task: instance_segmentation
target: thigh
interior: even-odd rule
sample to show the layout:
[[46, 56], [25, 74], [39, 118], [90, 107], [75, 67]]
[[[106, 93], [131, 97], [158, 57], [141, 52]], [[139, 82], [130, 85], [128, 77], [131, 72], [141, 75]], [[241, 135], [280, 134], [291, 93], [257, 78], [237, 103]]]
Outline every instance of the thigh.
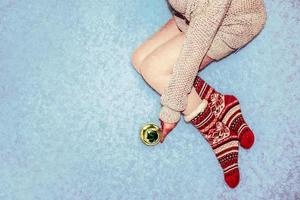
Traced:
[[172, 73], [174, 64], [176, 63], [182, 47], [183, 46], [184, 34], [181, 32], [176, 36], [166, 42], [157, 48], [146, 57], [143, 61], [141, 65], [141, 72], [142, 76], [148, 76], [149, 74], [154, 77], [158, 75], [168, 75]]
[[143, 61], [147, 56], [157, 48], [180, 33], [181, 33], [179, 29], [177, 27], [173, 17], [170, 19], [157, 31], [144, 42], [137, 47], [134, 51], [133, 55], [132, 56], [132, 61], [136, 68], [140, 68]]
[[[159, 75], [167, 75], [172, 74], [174, 65], [175, 65], [177, 61], [183, 46], [184, 38], [184, 34], [186, 33], [180, 32], [179, 34], [163, 44], [157, 48], [145, 58], [141, 65], [141, 72], [142, 76], [146, 75], [146, 74], [154, 77], [154, 78]], [[201, 71], [202, 70], [212, 62], [216, 60], [207, 54], [206, 54], [203, 59], [200, 65], [200, 62], [199, 65], [199, 71]]]

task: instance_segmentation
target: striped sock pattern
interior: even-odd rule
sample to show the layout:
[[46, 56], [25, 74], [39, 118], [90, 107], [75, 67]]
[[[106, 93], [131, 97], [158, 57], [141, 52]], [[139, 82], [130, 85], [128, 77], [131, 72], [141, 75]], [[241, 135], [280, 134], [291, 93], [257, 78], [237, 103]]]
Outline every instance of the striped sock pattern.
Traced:
[[208, 101], [208, 104], [211, 108], [213, 114], [231, 130], [238, 134], [238, 136], [240, 143], [243, 148], [248, 149], [253, 145], [254, 141], [254, 135], [253, 133], [245, 121], [242, 115], [240, 104], [238, 100], [235, 96], [231, 95], [223, 95], [218, 92], [198, 76], [195, 79], [193, 86], [194, 86], [201, 99], [204, 99]]
[[199, 112], [196, 116], [189, 121], [193, 126], [197, 128], [207, 141], [210, 145], [218, 160], [223, 170], [224, 174], [224, 179], [227, 184], [232, 188], [236, 187], [239, 182], [238, 155], [239, 147], [239, 143], [237, 134], [232, 131], [222, 122], [218, 120], [211, 110], [212, 107], [206, 106], [204, 110]]

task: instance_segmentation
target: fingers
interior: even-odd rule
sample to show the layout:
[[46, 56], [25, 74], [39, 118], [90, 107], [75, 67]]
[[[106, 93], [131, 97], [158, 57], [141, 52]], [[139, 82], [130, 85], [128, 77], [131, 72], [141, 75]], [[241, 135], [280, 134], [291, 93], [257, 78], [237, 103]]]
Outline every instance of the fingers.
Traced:
[[170, 132], [169, 130], [165, 129], [162, 130], [161, 139], [160, 141], [162, 144], [165, 138]]
[[161, 127], [161, 134], [160, 141], [162, 144], [164, 140], [167, 135], [176, 127], [177, 123], [165, 123], [161, 120], [160, 119]]
[[169, 131], [166, 129], [165, 124], [162, 120], [160, 120], [161, 126], [161, 134], [160, 141], [162, 144], [164, 140], [167, 135], [168, 135]]

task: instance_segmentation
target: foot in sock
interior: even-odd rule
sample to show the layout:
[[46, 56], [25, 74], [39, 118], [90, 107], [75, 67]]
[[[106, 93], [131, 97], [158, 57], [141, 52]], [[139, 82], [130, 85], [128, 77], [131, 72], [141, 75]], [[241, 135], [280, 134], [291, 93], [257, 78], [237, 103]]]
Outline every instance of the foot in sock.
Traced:
[[224, 179], [229, 187], [233, 188], [237, 186], [240, 178], [238, 164], [238, 155], [239, 143], [238, 136], [235, 132], [231, 130], [215, 116], [212, 112], [211, 108], [208, 104], [208, 101], [204, 99], [194, 111], [189, 114], [184, 116], [185, 121], [190, 123], [199, 130], [206, 140], [210, 145], [223, 170], [224, 174]]
[[195, 78], [194, 85], [195, 89], [199, 95], [201, 99], [207, 99], [208, 103], [212, 110], [213, 114], [231, 130], [237, 133], [240, 143], [243, 148], [248, 149], [253, 145], [255, 137], [253, 133], [245, 121], [242, 115], [240, 105], [238, 100], [235, 96], [231, 95], [224, 95], [218, 92], [198, 76]]

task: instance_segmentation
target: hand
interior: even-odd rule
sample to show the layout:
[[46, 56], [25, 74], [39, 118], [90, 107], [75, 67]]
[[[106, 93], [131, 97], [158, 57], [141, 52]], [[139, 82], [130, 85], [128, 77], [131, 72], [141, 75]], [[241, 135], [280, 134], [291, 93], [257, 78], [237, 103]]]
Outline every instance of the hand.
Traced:
[[160, 141], [162, 144], [164, 140], [167, 135], [176, 127], [177, 123], [166, 123], [164, 122], [160, 119], [159, 118], [161, 125], [161, 132], [162, 134], [160, 136]]

